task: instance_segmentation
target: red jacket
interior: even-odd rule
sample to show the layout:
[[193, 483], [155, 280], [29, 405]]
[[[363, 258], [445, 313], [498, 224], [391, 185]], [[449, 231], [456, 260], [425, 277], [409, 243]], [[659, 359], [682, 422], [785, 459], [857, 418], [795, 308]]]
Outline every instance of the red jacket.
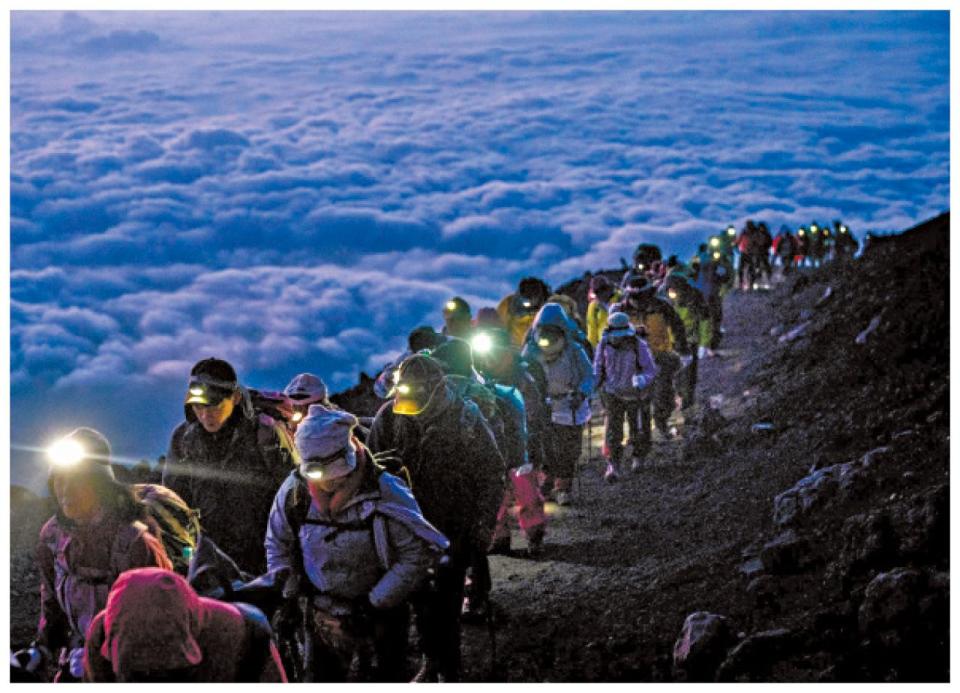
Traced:
[[97, 615], [88, 632], [84, 656], [84, 682], [146, 682], [150, 681], [207, 682], [287, 682], [286, 677], [265, 618], [253, 609], [198, 596], [183, 577], [171, 571], [149, 568], [125, 572], [115, 583], [104, 610]]

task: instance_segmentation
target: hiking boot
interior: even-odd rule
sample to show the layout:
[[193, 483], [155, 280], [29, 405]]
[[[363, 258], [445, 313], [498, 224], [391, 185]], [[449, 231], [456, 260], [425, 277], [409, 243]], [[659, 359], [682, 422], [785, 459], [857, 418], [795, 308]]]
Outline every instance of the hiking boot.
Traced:
[[527, 557], [536, 558], [542, 554], [544, 537], [545, 533], [544, 528], [542, 524], [535, 527], [531, 528], [528, 537], [528, 542]]
[[608, 462], [606, 468], [604, 475], [604, 480], [609, 483], [615, 483], [619, 478], [619, 474], [616, 465], [612, 462]]
[[511, 555], [510, 536], [502, 537], [495, 540], [490, 547], [488, 551], [488, 555]]
[[565, 506], [569, 505], [572, 501], [571, 497], [569, 492], [565, 491], [556, 491], [555, 494], [556, 502], [558, 505]]

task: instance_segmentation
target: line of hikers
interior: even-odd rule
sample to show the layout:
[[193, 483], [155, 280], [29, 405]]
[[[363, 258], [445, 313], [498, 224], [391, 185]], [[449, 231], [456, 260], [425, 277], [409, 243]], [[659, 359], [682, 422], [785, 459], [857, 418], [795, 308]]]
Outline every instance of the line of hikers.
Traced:
[[[421, 657], [414, 681], [459, 681], [461, 619], [491, 620], [489, 554], [539, 557], [546, 537], [546, 502], [569, 505], [585, 426], [594, 414], [590, 399], [597, 393], [605, 415], [605, 480], [615, 483], [622, 473], [628, 448], [632, 473], [643, 469], [654, 429], [664, 441], [679, 435], [669, 421], [677, 406], [687, 409], [695, 404], [698, 361], [714, 355], [722, 336], [722, 298], [735, 282], [729, 240], [718, 250], [712, 240], [688, 265], [663, 257], [658, 246], [641, 243], [620, 281], [606, 273], [591, 276], [585, 317], [572, 297], [555, 293], [539, 278], [527, 277], [496, 306], [476, 313], [458, 296], [444, 304], [442, 330], [422, 325], [409, 333], [407, 351], [380, 372], [373, 389], [385, 401], [372, 418], [360, 418], [333, 405], [321, 378], [307, 372], [294, 378], [281, 393], [245, 388], [232, 365], [218, 357], [201, 360], [189, 372], [183, 420], [171, 437], [160, 484], [125, 485], [115, 478], [108, 439], [93, 429], [79, 428], [50, 449], [49, 489], [58, 511], [41, 529], [36, 558], [41, 580], [41, 616], [33, 645], [11, 656], [14, 676], [61, 681], [410, 681], [408, 631], [412, 611]], [[513, 518], [527, 541], [525, 552], [510, 549]]]

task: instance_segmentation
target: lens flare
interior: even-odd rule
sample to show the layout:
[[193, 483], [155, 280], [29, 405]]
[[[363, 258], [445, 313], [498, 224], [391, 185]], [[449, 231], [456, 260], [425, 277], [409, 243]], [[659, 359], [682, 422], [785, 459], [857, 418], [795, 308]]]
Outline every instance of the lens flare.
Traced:
[[487, 334], [482, 333], [475, 336], [471, 341], [471, 345], [474, 351], [479, 354], [486, 354], [492, 349], [493, 343], [491, 337]]
[[86, 454], [82, 445], [74, 439], [61, 439], [50, 446], [47, 451], [48, 458], [56, 465], [63, 467], [68, 467], [76, 464], [83, 460]]

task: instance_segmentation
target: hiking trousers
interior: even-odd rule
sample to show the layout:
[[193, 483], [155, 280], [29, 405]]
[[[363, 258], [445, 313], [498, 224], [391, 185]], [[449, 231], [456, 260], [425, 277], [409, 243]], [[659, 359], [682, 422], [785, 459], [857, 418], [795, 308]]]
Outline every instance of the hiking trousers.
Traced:
[[649, 426], [647, 430], [646, 440], [644, 445], [642, 429], [640, 422], [640, 411], [642, 403], [641, 399], [631, 400], [623, 399], [609, 393], [601, 391], [601, 399], [606, 413], [604, 439], [612, 463], [618, 467], [622, 461], [623, 451], [624, 418], [629, 426], [629, 443], [632, 447], [634, 457], [643, 458], [649, 450], [650, 441]]
[[571, 488], [573, 479], [576, 474], [577, 466], [582, 449], [582, 437], [583, 425], [568, 426], [551, 422], [548, 429], [547, 442], [552, 443], [549, 457], [545, 461], [544, 470], [548, 476], [554, 480], [554, 489], [560, 491], [566, 491]]
[[667, 430], [667, 422], [675, 407], [675, 399], [674, 378], [681, 366], [680, 357], [672, 351], [654, 353], [654, 360], [659, 370], [652, 385], [652, 395], [653, 417], [656, 426], [664, 434]]

